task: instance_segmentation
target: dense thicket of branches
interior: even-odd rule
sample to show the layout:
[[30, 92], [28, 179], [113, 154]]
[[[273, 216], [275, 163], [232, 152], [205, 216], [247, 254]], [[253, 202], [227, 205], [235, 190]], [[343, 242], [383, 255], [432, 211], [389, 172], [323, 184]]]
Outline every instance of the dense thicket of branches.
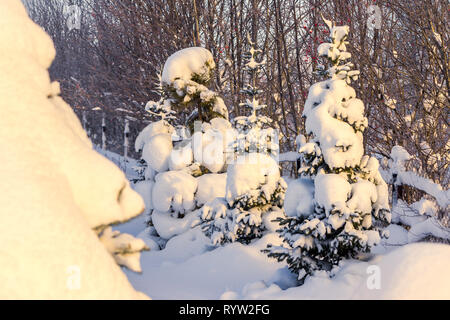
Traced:
[[[355, 87], [365, 104], [370, 127], [365, 133], [366, 153], [388, 156], [393, 145], [400, 144], [418, 159], [411, 164], [418, 172], [448, 187], [449, 147], [448, 116], [449, 96], [448, 9], [446, 0], [319, 0], [121, 0], [71, 1], [26, 0], [31, 17], [53, 37], [57, 51], [57, 57], [51, 69], [51, 78], [61, 81], [64, 98], [69, 101], [81, 117], [81, 110], [85, 110], [91, 132], [98, 131], [92, 138], [98, 142], [101, 122], [98, 118], [103, 109], [115, 131], [109, 131], [108, 144], [117, 150], [122, 143], [121, 129], [125, 115], [132, 116], [131, 137], [152, 118], [144, 112], [143, 105], [154, 97], [155, 76], [168, 56], [175, 51], [190, 46], [204, 46], [212, 52], [218, 65], [214, 89], [222, 94], [232, 116], [242, 115], [245, 111], [239, 105], [243, 98], [241, 93], [244, 77], [242, 54], [247, 48], [246, 37], [247, 32], [262, 51], [268, 63], [258, 85], [264, 92], [261, 100], [268, 105], [265, 113], [274, 119], [284, 137], [282, 141], [282, 151], [293, 150], [296, 135], [303, 131], [301, 114], [309, 86], [317, 80], [313, 71], [321, 62], [316, 55], [317, 46], [329, 35], [319, 15], [350, 26], [352, 59], [362, 74]], [[81, 10], [81, 29], [68, 31], [64, 5], [77, 5]], [[380, 8], [381, 20], [377, 20], [376, 12], [371, 5]], [[379, 21], [382, 28], [376, 28]]]

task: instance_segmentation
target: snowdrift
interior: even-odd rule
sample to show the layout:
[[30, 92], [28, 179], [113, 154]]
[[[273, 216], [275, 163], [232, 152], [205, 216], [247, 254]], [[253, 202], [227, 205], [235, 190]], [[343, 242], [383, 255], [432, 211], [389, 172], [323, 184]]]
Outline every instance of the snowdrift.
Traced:
[[449, 299], [450, 295], [448, 289], [450, 285], [450, 278], [447, 271], [450, 267], [450, 246], [442, 244], [416, 243], [401, 247], [385, 255], [376, 256], [368, 262], [354, 261], [344, 261], [334, 277], [330, 278], [323, 272], [307, 279], [304, 285], [283, 290], [276, 284], [264, 283], [259, 282], [247, 285], [240, 293], [234, 292], [228, 292], [221, 297], [223, 298], [260, 299]]
[[96, 153], [76, 116], [71, 109], [59, 96], [59, 84], [51, 83], [47, 70], [54, 58], [55, 52], [51, 39], [29, 19], [21, 2], [16, 0], [2, 0], [0, 4], [0, 161], [0, 241], [2, 245], [0, 252], [0, 299], [133, 299], [145, 296], [135, 291], [92, 229], [128, 220], [144, 210], [143, 201], [130, 187], [124, 175], [113, 163]]

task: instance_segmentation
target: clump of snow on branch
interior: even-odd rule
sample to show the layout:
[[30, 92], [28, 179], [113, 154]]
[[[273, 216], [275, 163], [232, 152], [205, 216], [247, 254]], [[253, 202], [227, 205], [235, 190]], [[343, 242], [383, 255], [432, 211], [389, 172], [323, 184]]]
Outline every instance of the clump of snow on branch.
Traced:
[[[439, 218], [439, 212], [447, 212], [450, 204], [450, 191], [442, 189], [442, 186], [426, 178], [420, 176], [415, 172], [407, 171], [407, 162], [413, 158], [402, 146], [394, 146], [391, 151], [387, 170], [384, 174], [389, 183], [393, 185], [393, 199], [392, 222], [408, 227], [407, 234], [408, 238], [408, 242], [415, 242], [423, 239], [428, 236], [433, 236], [441, 239], [450, 240], [450, 229], [445, 224], [446, 218], [448, 222], [448, 215], [442, 219]], [[410, 204], [398, 198], [398, 190], [403, 184], [425, 192], [425, 196], [419, 200]]]
[[213, 118], [210, 123], [203, 123], [194, 133], [191, 140], [192, 149], [193, 149], [194, 160], [209, 171], [213, 173], [223, 172], [226, 168], [227, 158], [227, 154], [231, 151], [230, 148], [235, 138], [236, 134], [231, 125], [226, 119], [218, 118]]
[[219, 174], [212, 173], [210, 174], [206, 174], [201, 176], [197, 178], [198, 182], [198, 187], [196, 197], [198, 205], [202, 205], [206, 203], [212, 199], [225, 197], [226, 189], [227, 178], [227, 174], [223, 173]]
[[286, 187], [280, 176], [280, 171], [277, 162], [269, 156], [259, 153], [251, 153], [245, 154], [237, 158], [235, 162], [229, 166], [227, 173], [226, 200], [230, 206], [236, 206], [240, 208], [248, 208], [257, 205], [265, 205], [269, 203], [276, 202], [274, 197], [278, 188]]
[[172, 212], [176, 214], [183, 214], [188, 211], [194, 209], [196, 204], [195, 199], [195, 195], [198, 185], [197, 179], [191, 175], [183, 171], [169, 171], [158, 174], [155, 179], [155, 183], [152, 192], [153, 207], [157, 210], [163, 212]]
[[149, 250], [145, 243], [142, 239], [136, 238], [131, 235], [127, 234], [121, 234], [118, 230], [113, 231], [111, 227], [107, 227], [102, 233], [99, 238], [106, 248], [110, 254], [112, 254], [115, 260], [119, 265], [124, 266], [135, 272], [141, 272], [140, 259], [140, 252], [144, 250]]
[[284, 208], [286, 215], [291, 217], [302, 216], [307, 216], [311, 215], [314, 211], [314, 182], [310, 179], [301, 178], [291, 181], [288, 186], [285, 197]]

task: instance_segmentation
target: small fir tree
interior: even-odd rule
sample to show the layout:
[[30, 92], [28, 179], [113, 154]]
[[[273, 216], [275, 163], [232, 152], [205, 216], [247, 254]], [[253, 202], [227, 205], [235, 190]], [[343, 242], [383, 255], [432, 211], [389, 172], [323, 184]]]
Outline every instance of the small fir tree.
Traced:
[[249, 81], [242, 90], [248, 97], [246, 102], [239, 104], [251, 110], [251, 115], [234, 118], [234, 123], [237, 133], [234, 149], [239, 155], [232, 165], [228, 166], [227, 177], [227, 193], [225, 198], [218, 198], [203, 207], [201, 217], [203, 222], [202, 229], [215, 245], [222, 245], [228, 242], [236, 241], [247, 244], [253, 239], [261, 237], [266, 228], [264, 218], [279, 212], [283, 204], [286, 185], [280, 174], [278, 164], [273, 158], [278, 152], [278, 145], [274, 129], [267, 126], [272, 122], [270, 118], [257, 114], [267, 106], [260, 104], [257, 95], [261, 92], [257, 87], [258, 75], [265, 64], [264, 60], [257, 63], [258, 55], [262, 52], [255, 49], [255, 45], [248, 36], [250, 48], [243, 56], [245, 64], [244, 69], [248, 74]]
[[233, 123], [238, 133], [235, 148], [239, 153], [245, 152], [274, 153], [278, 152], [276, 137], [276, 133], [270, 126], [272, 119], [259, 113], [268, 106], [259, 103], [258, 96], [261, 92], [257, 85], [259, 75], [266, 63], [266, 59], [260, 60], [259, 55], [263, 52], [255, 48], [255, 44], [251, 39], [249, 34], [247, 34], [247, 40], [251, 48], [243, 54], [244, 66], [244, 70], [247, 74], [249, 82], [247, 82], [241, 92], [248, 97], [245, 102], [239, 104], [250, 111], [250, 115], [237, 117], [235, 118]]

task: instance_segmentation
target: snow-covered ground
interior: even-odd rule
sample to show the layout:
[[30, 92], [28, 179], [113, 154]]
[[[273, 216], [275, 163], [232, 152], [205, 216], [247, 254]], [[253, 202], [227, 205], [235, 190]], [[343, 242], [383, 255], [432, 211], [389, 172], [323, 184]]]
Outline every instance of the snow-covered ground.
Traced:
[[[210, 246], [210, 242], [198, 227], [170, 239], [163, 250], [152, 250], [141, 254], [142, 274], [123, 269], [136, 290], [144, 292], [153, 299], [423, 299], [450, 299], [450, 246], [442, 244], [422, 243], [408, 244], [407, 230], [397, 225], [388, 226], [390, 235], [389, 239], [383, 239], [382, 245], [374, 247], [372, 254], [367, 256], [363, 261], [343, 261], [340, 266], [333, 271], [334, 277], [330, 278], [323, 272], [307, 279], [303, 286], [297, 286], [295, 278], [289, 271], [285, 263], [278, 263], [260, 251], [269, 243], [276, 243], [280, 241], [276, 233], [270, 233], [248, 245], [237, 243], [228, 244], [217, 248]], [[124, 224], [114, 228], [150, 241], [145, 232], [146, 216], [142, 215]], [[123, 162], [120, 156], [107, 152], [107, 157], [116, 160], [118, 164]]]
[[[164, 250], [146, 252], [141, 255], [142, 274], [124, 270], [135, 289], [145, 293], [154, 299], [373, 299], [432, 299], [450, 299], [450, 277], [448, 273], [450, 266], [450, 249], [448, 245], [424, 243], [411, 244], [404, 246], [386, 243], [383, 247], [375, 248], [384, 254], [375, 255], [367, 261], [344, 261], [331, 280], [325, 273], [308, 278], [303, 286], [296, 287], [295, 278], [289, 271], [284, 263], [278, 263], [261, 252], [269, 242], [274, 243], [275, 234], [269, 234], [247, 246], [239, 243], [233, 243], [214, 249], [208, 246], [207, 240], [199, 229], [193, 229], [188, 232], [171, 239]], [[123, 226], [118, 230], [139, 234], [144, 222], [141, 217]], [[394, 234], [394, 240], [401, 238], [401, 234]], [[377, 286], [376, 275], [379, 275], [380, 282]]]

